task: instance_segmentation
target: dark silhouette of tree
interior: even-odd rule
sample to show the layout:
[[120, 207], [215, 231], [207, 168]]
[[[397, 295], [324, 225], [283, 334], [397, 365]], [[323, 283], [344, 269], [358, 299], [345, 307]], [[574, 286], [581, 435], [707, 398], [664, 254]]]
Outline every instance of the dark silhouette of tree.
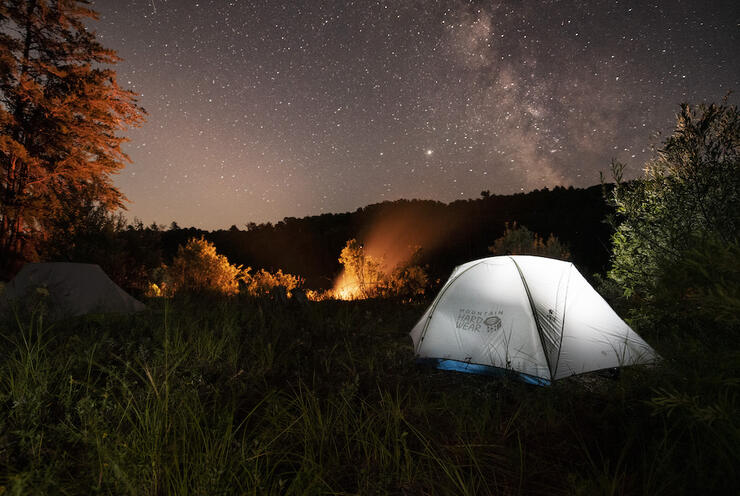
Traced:
[[488, 248], [491, 253], [497, 256], [506, 255], [532, 255], [564, 260], [570, 260], [570, 253], [567, 247], [560, 242], [557, 237], [551, 233], [546, 239], [528, 229], [524, 226], [518, 226], [515, 221], [512, 226], [506, 223], [505, 232], [500, 238], [496, 239], [493, 245]]
[[70, 203], [91, 204], [109, 211], [123, 206], [126, 197], [112, 184], [110, 175], [123, 167], [128, 158], [120, 149], [125, 138], [117, 136], [117, 132], [143, 121], [144, 110], [136, 105], [135, 93], [120, 88], [114, 71], [105, 67], [120, 61], [114, 51], [105, 48], [97, 42], [94, 31], [87, 29], [85, 23], [98, 17], [88, 6], [89, 2], [78, 0], [15, 0], [0, 2], [0, 275], [7, 275], [25, 258], [32, 258], [34, 246], [54, 224], [56, 229], [63, 210], [70, 211]]
[[[387, 275], [403, 281], [403, 291], [395, 292], [396, 282], [390, 285], [392, 294], [411, 296], [419, 293], [414, 288], [433, 288], [445, 281], [455, 266], [477, 258], [488, 256], [490, 243], [506, 234], [506, 223], [527, 226], [534, 233], [553, 233], [570, 251], [572, 259], [583, 273], [606, 272], [611, 252], [609, 240], [613, 232], [611, 225], [602, 221], [611, 211], [604, 199], [602, 185], [585, 188], [557, 188], [513, 195], [499, 195], [448, 204], [427, 200], [400, 200], [369, 205], [350, 213], [326, 214], [298, 219], [288, 218], [275, 224], [249, 222], [246, 229], [224, 229], [209, 232], [195, 228], [152, 223], [146, 226], [137, 218], [128, 227], [114, 215], [97, 208], [63, 208], [58, 227], [46, 235], [49, 239], [40, 245], [42, 259], [98, 263], [118, 285], [137, 294], [145, 290], [154, 270], [164, 264], [171, 264], [181, 246], [193, 238], [205, 237], [232, 263], [275, 274], [279, 271], [300, 276], [304, 288], [311, 289], [331, 289], [343, 268], [337, 257], [350, 238], [366, 239], [371, 231], [386, 221], [411, 216], [416, 228], [435, 233], [433, 239], [417, 240], [411, 237], [405, 245], [419, 245], [423, 250]], [[420, 270], [405, 270], [414, 266], [422, 267], [428, 279], [425, 283]], [[608, 195], [612, 185], [603, 185]]]

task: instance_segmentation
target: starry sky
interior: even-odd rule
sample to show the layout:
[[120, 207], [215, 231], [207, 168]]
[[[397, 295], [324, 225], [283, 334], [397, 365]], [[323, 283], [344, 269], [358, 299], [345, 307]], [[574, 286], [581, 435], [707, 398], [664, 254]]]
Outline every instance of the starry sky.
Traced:
[[391, 0], [387, 1], [277, 0], [93, 0], [101, 20], [92, 24], [104, 46], [117, 50], [124, 61], [116, 66], [121, 85], [138, 93], [149, 118], [143, 126], [124, 133], [132, 140], [125, 147], [133, 162], [115, 178], [115, 183], [129, 199], [127, 218], [215, 229], [330, 212], [342, 212], [386, 200], [419, 198], [449, 201], [478, 197], [482, 190], [505, 194], [559, 185], [582, 187], [596, 184], [613, 157], [628, 164], [628, 175], [637, 176], [665, 134], [671, 132], [681, 102], [719, 101], [731, 90], [740, 91], [740, 42], [740, 1], [533, 1]]

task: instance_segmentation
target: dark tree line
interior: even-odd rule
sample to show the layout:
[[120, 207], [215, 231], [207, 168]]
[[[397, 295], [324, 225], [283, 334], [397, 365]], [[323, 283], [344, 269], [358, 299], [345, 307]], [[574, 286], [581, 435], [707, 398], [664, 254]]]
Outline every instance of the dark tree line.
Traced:
[[446, 278], [454, 266], [472, 259], [489, 256], [488, 246], [504, 233], [506, 223], [516, 222], [545, 237], [552, 232], [571, 248], [574, 260], [587, 273], [604, 271], [608, 264], [610, 253], [609, 239], [612, 229], [602, 221], [609, 211], [599, 186], [586, 189], [563, 188], [547, 189], [513, 195], [494, 195], [474, 200], [457, 201], [450, 204], [432, 201], [402, 200], [371, 205], [351, 213], [322, 215], [302, 219], [288, 218], [274, 225], [263, 224], [246, 231], [232, 230], [217, 231], [207, 235], [232, 262], [254, 266], [263, 266], [302, 275], [310, 286], [323, 287], [329, 284], [339, 269], [337, 258], [348, 239], [356, 238], [362, 242], [380, 226], [399, 217], [409, 216], [426, 231], [421, 242], [421, 265], [429, 265], [432, 279]]
[[605, 271], [609, 262], [611, 227], [603, 221], [610, 211], [599, 185], [585, 189], [557, 187], [512, 195], [490, 195], [478, 199], [457, 201], [450, 204], [425, 200], [401, 200], [370, 205], [350, 213], [327, 214], [302, 218], [288, 217], [276, 223], [246, 224], [243, 230], [234, 225], [229, 229], [208, 232], [195, 228], [183, 228], [174, 223], [167, 227], [155, 225], [146, 226], [139, 222], [127, 226], [122, 218], [92, 210], [86, 219], [87, 225], [65, 240], [59, 240], [45, 250], [46, 259], [99, 263], [119, 284], [131, 289], [144, 290], [149, 274], [163, 263], [170, 264], [179, 247], [192, 238], [204, 236], [232, 263], [273, 272], [279, 270], [302, 277], [309, 288], [324, 289], [330, 287], [341, 268], [338, 257], [348, 240], [356, 237], [361, 243], [384, 226], [403, 218], [411, 218], [418, 232], [423, 232], [420, 243], [411, 232], [409, 241], [421, 247], [416, 263], [427, 266], [431, 280], [446, 279], [454, 266], [476, 258], [491, 256], [488, 247], [504, 233], [506, 223], [516, 222], [545, 237], [552, 233], [569, 248], [575, 263], [587, 274]]

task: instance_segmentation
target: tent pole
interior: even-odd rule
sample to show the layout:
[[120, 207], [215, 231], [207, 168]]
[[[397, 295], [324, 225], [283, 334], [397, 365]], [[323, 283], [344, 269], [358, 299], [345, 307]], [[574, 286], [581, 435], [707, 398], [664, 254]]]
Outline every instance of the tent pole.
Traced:
[[539, 337], [541, 346], [550, 372], [550, 378], [553, 379], [553, 370], [544, 341], [542, 328], [539, 320], [537, 314], [531, 294], [526, 281], [520, 268], [516, 261], [513, 257], [509, 256], [509, 257], [514, 264], [520, 277], [522, 283], [526, 292], [529, 304]]

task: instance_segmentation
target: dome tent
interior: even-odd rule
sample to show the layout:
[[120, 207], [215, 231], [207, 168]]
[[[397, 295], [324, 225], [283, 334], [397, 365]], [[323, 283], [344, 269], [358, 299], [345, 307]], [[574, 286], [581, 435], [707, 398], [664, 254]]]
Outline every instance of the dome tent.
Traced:
[[5, 307], [13, 301], [21, 301], [38, 288], [44, 288], [52, 320], [94, 313], [131, 313], [144, 310], [145, 305], [132, 297], [112, 281], [98, 265], [77, 263], [32, 263], [25, 265], [15, 277], [7, 284], [0, 300], [0, 308]]
[[505, 370], [511, 371], [527, 382], [542, 384], [576, 374], [628, 365], [651, 363], [657, 358], [656, 352], [624, 322], [576, 269], [572, 263], [536, 256], [499, 256], [475, 260], [457, 267], [410, 334], [413, 340], [415, 352], [420, 361], [430, 361], [439, 368], [473, 373], [498, 374]]

